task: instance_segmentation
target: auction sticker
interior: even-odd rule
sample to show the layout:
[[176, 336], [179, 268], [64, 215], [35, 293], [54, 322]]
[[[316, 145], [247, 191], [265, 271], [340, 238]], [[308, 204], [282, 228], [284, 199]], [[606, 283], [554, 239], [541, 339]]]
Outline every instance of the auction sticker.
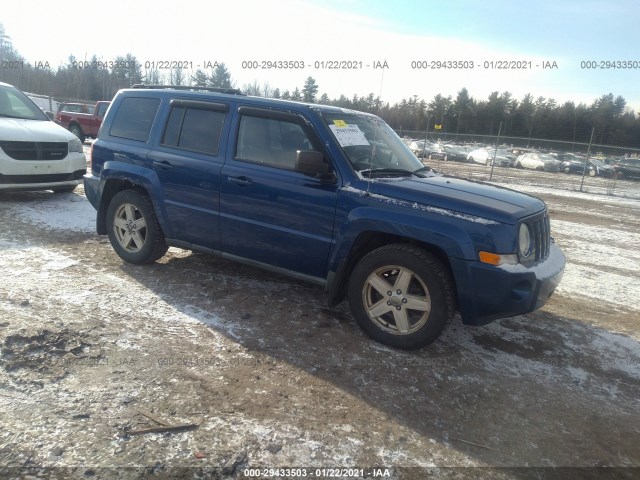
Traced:
[[344, 126], [336, 124], [336, 120], [333, 125], [328, 125], [342, 147], [358, 145], [370, 145], [364, 134], [356, 124], [347, 124], [343, 122]]

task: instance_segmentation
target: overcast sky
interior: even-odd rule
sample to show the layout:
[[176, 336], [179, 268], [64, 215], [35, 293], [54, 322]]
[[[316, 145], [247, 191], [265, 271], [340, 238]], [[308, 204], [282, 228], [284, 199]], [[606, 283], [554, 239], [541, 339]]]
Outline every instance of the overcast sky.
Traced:
[[[640, 3], [636, 0], [537, 0], [533, 3], [508, 0], [369, 1], [235, 0], [228, 2], [174, 2], [175, 8], [159, 2], [112, 0], [100, 3], [24, 0], [3, 5], [1, 20], [16, 49], [30, 62], [47, 61], [54, 69], [72, 54], [80, 60], [95, 55], [105, 62], [132, 52], [144, 67], [146, 62], [177, 60], [191, 62], [194, 69], [208, 62], [225, 62], [237, 87], [255, 80], [283, 90], [302, 86], [309, 75], [316, 79], [320, 94], [353, 96], [372, 93], [391, 103], [415, 95], [428, 101], [437, 93], [454, 96], [464, 86], [475, 99], [484, 99], [493, 91], [509, 91], [519, 100], [527, 93], [558, 100], [590, 103], [607, 92], [624, 96], [629, 106], [640, 113]], [[304, 68], [291, 70], [243, 68], [243, 61], [290, 61], [304, 62]], [[412, 69], [412, 61], [456, 61], [465, 61], [465, 69]], [[316, 62], [356, 61], [357, 70], [316, 69]], [[585, 68], [588, 61], [599, 67], [602, 62], [627, 61], [632, 68]], [[515, 61], [530, 67], [524, 70], [496, 69], [500, 62]], [[373, 66], [386, 62], [389, 68], [377, 69]], [[555, 62], [558, 68], [542, 68]]]

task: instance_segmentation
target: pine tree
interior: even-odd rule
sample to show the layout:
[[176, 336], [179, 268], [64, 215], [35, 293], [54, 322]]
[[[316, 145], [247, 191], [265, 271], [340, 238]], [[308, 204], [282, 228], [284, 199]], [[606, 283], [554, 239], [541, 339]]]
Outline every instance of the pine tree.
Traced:
[[310, 76], [306, 80], [302, 92], [302, 97], [303, 101], [314, 104], [318, 89], [318, 86], [314, 78]]
[[231, 79], [231, 75], [224, 63], [219, 63], [213, 70], [210, 80], [210, 86], [214, 87], [223, 88], [233, 88], [233, 83]]

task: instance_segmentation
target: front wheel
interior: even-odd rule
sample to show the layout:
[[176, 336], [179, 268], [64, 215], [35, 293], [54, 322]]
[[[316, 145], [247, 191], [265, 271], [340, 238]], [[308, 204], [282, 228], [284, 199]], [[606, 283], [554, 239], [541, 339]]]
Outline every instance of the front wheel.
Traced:
[[361, 328], [374, 339], [384, 344], [401, 349], [411, 349], [420, 348], [434, 341], [441, 333], [454, 314], [454, 287], [448, 270], [434, 255], [412, 245], [392, 244], [374, 250], [361, 259], [354, 269], [349, 280], [348, 295], [351, 310]]
[[124, 260], [130, 263], [137, 264], [151, 263], [162, 257], [166, 252], [168, 247], [154, 211], [153, 206], [149, 197], [134, 190], [125, 190], [116, 194], [111, 201], [107, 210], [107, 223], [109, 240], [117, 254]]

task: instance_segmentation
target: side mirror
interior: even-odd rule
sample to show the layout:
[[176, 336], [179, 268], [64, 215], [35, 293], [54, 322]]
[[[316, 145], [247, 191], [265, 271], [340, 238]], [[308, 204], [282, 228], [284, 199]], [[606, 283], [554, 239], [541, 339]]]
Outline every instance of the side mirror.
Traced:
[[297, 150], [296, 157], [295, 169], [303, 174], [310, 175], [322, 178], [327, 178], [332, 175], [332, 173], [328, 162], [324, 158], [324, 156], [321, 152], [309, 150]]
[[55, 114], [52, 112], [50, 111], [46, 111], [44, 112], [49, 119], [53, 121], [55, 120]]

